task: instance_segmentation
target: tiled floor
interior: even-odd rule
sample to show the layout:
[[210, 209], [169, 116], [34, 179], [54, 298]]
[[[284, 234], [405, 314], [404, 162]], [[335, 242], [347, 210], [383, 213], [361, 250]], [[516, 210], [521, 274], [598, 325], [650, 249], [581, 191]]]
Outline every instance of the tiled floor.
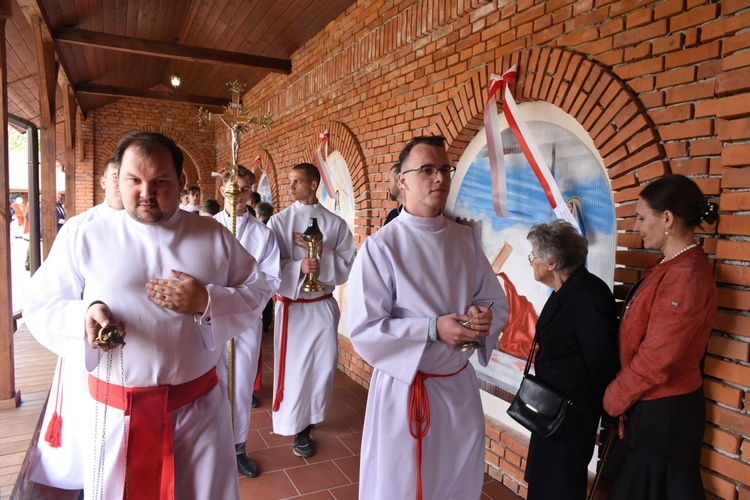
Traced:
[[[359, 455], [367, 391], [340, 372], [335, 373], [334, 402], [326, 421], [316, 426], [312, 433], [316, 446], [316, 454], [306, 460], [292, 454], [292, 437], [273, 434], [271, 419], [271, 399], [273, 355], [271, 334], [264, 337], [263, 359], [264, 387], [258, 394], [261, 406], [252, 410], [251, 428], [247, 444], [248, 453], [256, 462], [261, 472], [257, 478], [240, 478], [241, 499], [268, 500], [292, 498], [346, 500], [358, 499]], [[8, 498], [18, 475], [29, 443], [35, 430], [54, 370], [55, 358], [36, 343], [26, 329], [17, 332], [15, 355], [18, 387], [24, 392], [20, 408], [0, 411], [0, 498]], [[76, 495], [27, 483], [21, 498], [32, 498], [36, 500], [75, 498]], [[482, 500], [515, 500], [519, 498], [489, 476], [485, 476]]]
[[335, 376], [334, 403], [327, 419], [312, 430], [316, 452], [312, 457], [305, 459], [295, 456], [291, 448], [293, 436], [273, 435], [271, 417], [271, 377], [272, 357], [265, 357], [272, 347], [268, 344], [264, 346], [264, 388], [258, 395], [262, 405], [253, 410], [247, 446], [248, 453], [255, 461], [261, 471], [260, 476], [250, 479], [240, 478], [240, 489], [242, 498], [282, 499], [287, 498], [356, 499], [359, 467], [359, 455], [365, 403], [367, 391], [339, 371]]
[[[240, 490], [242, 499], [260, 499], [267, 500], [288, 498], [354, 500], [358, 498], [359, 458], [367, 391], [341, 372], [336, 372], [334, 388], [334, 403], [326, 420], [315, 427], [311, 434], [315, 442], [317, 452], [311, 458], [305, 459], [294, 456], [291, 448], [293, 437], [273, 434], [271, 418], [271, 395], [273, 362], [271, 337], [264, 338], [263, 355], [263, 373], [264, 389], [258, 393], [261, 405], [252, 411], [251, 426], [247, 444], [248, 453], [256, 462], [261, 472], [257, 478], [240, 478]], [[482, 500], [514, 500], [520, 498], [489, 476], [485, 476]]]

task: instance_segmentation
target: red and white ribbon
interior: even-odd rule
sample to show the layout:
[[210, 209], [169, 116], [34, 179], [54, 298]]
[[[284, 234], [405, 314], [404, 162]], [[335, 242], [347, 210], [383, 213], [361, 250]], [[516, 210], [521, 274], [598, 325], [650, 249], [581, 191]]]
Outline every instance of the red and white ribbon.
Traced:
[[259, 154], [254, 160], [252, 164], [250, 165], [249, 170], [251, 170], [252, 171], [256, 165], [259, 166], [262, 170], [261, 162], [261, 158]]
[[501, 217], [509, 217], [507, 202], [507, 191], [503, 147], [497, 112], [497, 102], [495, 96], [498, 90], [516, 75], [515, 66], [501, 76], [491, 75], [487, 102], [484, 111], [484, 122], [488, 151], [488, 155], [490, 166], [493, 206], [496, 214]]
[[[516, 65], [500, 77], [496, 75], [491, 75], [489, 91], [490, 98], [485, 109], [485, 127], [487, 131], [488, 148], [492, 173], [493, 193], [493, 198], [496, 213], [501, 216], [505, 216], [498, 212], [498, 206], [507, 213], [507, 195], [505, 189], [503, 150], [501, 137], [497, 123], [495, 94], [499, 89], [504, 87], [503, 101], [503, 111], [510, 128], [531, 168], [540, 184], [548, 201], [556, 216], [568, 222], [580, 231], [578, 223], [568, 208], [552, 174], [533, 138], [525, 121], [522, 117], [511, 92], [509, 82], [516, 79]], [[502, 175], [502, 180], [496, 181], [495, 177]], [[488, 119], [488, 115], [494, 115], [494, 124], [492, 116]], [[498, 190], [501, 186], [503, 191]]]
[[318, 147], [316, 148], [315, 155], [317, 166], [321, 176], [321, 179], [329, 197], [334, 197], [334, 192], [328, 170], [327, 157], [328, 159], [328, 149], [329, 131], [327, 130], [319, 135]]

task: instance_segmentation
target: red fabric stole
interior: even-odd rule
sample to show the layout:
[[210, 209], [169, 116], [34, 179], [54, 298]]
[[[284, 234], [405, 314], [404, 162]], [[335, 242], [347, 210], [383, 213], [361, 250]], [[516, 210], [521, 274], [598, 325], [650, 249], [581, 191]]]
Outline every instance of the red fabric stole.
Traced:
[[[88, 382], [90, 395], [101, 403], [124, 411], [126, 416], [131, 416], [127, 432], [126, 479], [130, 498], [145, 498], [174, 499], [174, 457], [171, 412], [180, 408], [206, 394], [217, 385], [218, 379], [215, 366], [203, 375], [191, 381], [173, 386], [162, 386], [139, 388], [130, 388], [108, 383], [89, 374]], [[104, 401], [104, 394], [108, 394], [108, 400]]]

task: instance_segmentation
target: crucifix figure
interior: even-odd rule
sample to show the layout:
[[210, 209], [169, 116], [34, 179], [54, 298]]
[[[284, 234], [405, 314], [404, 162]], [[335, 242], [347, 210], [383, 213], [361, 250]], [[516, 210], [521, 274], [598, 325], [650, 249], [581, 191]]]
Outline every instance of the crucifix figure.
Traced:
[[220, 115], [216, 115], [201, 107], [198, 114], [199, 126], [218, 118], [224, 126], [228, 128], [231, 134], [232, 168], [235, 170], [238, 162], [239, 142], [240, 144], [239, 134], [247, 129], [250, 124], [254, 124], [259, 125], [265, 128], [269, 128], [272, 121], [271, 113], [263, 116], [250, 116], [249, 111], [243, 108], [241, 100], [241, 95], [244, 90], [245, 85], [236, 80], [227, 84], [232, 94], [231, 102], [225, 107], [225, 111]]
[[[245, 85], [237, 80], [227, 83], [232, 95], [231, 102], [225, 107], [225, 111], [218, 116], [201, 107], [198, 112], [198, 120], [199, 126], [218, 118], [224, 126], [229, 129], [231, 136], [231, 152], [230, 179], [224, 190], [224, 195], [230, 203], [231, 207], [229, 228], [233, 235], [237, 236], [237, 203], [241, 194], [240, 188], [237, 180], [238, 166], [238, 156], [240, 141], [240, 134], [251, 124], [259, 125], [265, 128], [269, 128], [273, 118], [270, 113], [266, 115], [257, 117], [251, 116], [248, 110], [244, 109], [241, 100]], [[235, 371], [234, 364], [235, 354], [234, 339], [230, 339], [227, 346], [228, 370], [227, 388], [229, 401], [232, 411], [232, 421], [234, 427], [235, 403]]]

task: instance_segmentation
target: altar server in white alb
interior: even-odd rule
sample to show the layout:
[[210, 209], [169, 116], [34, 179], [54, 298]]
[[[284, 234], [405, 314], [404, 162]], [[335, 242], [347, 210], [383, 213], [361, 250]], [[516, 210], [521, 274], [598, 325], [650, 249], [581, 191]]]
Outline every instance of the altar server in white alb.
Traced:
[[[82, 355], [84, 351], [80, 350], [69, 358], [59, 357], [53, 378], [50, 394], [43, 421], [42, 428], [35, 452], [32, 457], [29, 477], [32, 481], [62, 489], [75, 490], [83, 489], [83, 456], [81, 435], [89, 431], [79, 413], [80, 402], [88, 398], [87, 372], [84, 367]], [[106, 163], [99, 183], [105, 194], [103, 202], [67, 220], [56, 237], [51, 252], [64, 251], [66, 238], [80, 226], [92, 220], [108, 217], [123, 209], [119, 188], [117, 167], [112, 157]]]
[[[259, 316], [251, 329], [235, 339], [234, 347], [235, 351], [234, 358], [235, 375], [234, 386], [234, 439], [238, 472], [247, 477], [255, 477], [259, 473], [256, 463], [247, 455], [246, 444], [250, 423], [254, 382], [258, 368], [262, 329], [262, 320]], [[251, 216], [247, 209], [247, 203], [251, 195], [256, 176], [244, 166], [237, 166], [237, 183], [240, 191], [235, 204], [236, 216], [235, 235], [242, 245], [256, 260], [267, 284], [273, 294], [279, 287], [280, 264], [279, 249], [273, 234], [262, 222]], [[223, 173], [220, 191], [224, 197], [224, 209], [213, 217], [230, 230], [232, 204], [226, 193], [231, 177], [231, 172], [227, 170]], [[221, 358], [217, 367], [220, 380], [226, 388], [228, 379], [228, 358], [226, 345], [224, 345]]]
[[[337, 329], [340, 317], [339, 307], [332, 295], [335, 286], [346, 282], [355, 254], [355, 248], [352, 235], [345, 221], [318, 203], [315, 192], [320, 184], [320, 173], [313, 164], [303, 163], [293, 167], [289, 174], [291, 193], [295, 203], [271, 218], [268, 225], [275, 234], [281, 252], [281, 283], [277, 297], [275, 324], [275, 370], [273, 412], [273, 431], [282, 435], [295, 435], [292, 452], [299, 457], [309, 457], [315, 452], [310, 435], [312, 427], [323, 420], [332, 401], [333, 379], [337, 364]], [[308, 258], [307, 245], [302, 236], [311, 218], [316, 218], [324, 239], [318, 250], [318, 258]], [[318, 273], [318, 280], [326, 286], [322, 292], [303, 292], [302, 286], [307, 273]]]
[[[79, 402], [79, 414], [90, 431], [76, 437], [85, 442], [83, 461], [85, 498], [238, 499], [238, 485], [228, 399], [216, 376], [216, 366], [224, 342], [253, 328], [271, 291], [255, 261], [231, 233], [211, 219], [198, 217], [178, 209], [178, 196], [185, 183], [182, 152], [172, 140], [160, 134], [135, 132], [120, 139], [114, 157], [119, 169], [119, 186], [125, 210], [108, 218], [91, 221], [75, 230], [50, 256], [32, 279], [23, 313], [30, 330], [41, 344], [64, 357], [82, 354], [89, 374], [89, 400]], [[122, 323], [125, 347], [106, 345], [98, 350], [95, 340], [101, 328]]]
[[473, 352], [456, 349], [460, 342], [479, 341], [482, 347], [477, 350], [479, 362], [485, 366], [507, 318], [508, 306], [504, 292], [471, 229], [448, 220], [442, 214], [455, 168], [450, 165], [442, 136], [414, 137], [399, 155], [399, 184], [406, 198], [400, 215], [365, 241], [355, 261], [348, 285], [348, 326], [354, 349], [374, 368], [369, 389], [361, 453], [359, 499], [453, 499], [470, 500], [480, 498], [483, 479], [485, 424], [475, 371], [468, 361]]

